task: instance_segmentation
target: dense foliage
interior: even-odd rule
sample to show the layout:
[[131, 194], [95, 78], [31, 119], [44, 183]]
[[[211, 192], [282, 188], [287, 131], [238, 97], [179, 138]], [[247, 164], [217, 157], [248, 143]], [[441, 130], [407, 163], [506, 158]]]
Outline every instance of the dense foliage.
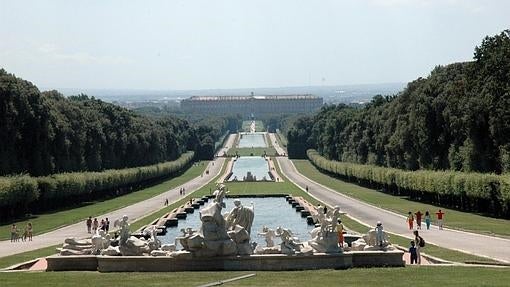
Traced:
[[287, 133], [289, 156], [304, 158], [307, 149], [314, 148], [322, 155], [329, 159], [355, 163], [368, 164], [410, 170], [428, 169], [437, 170], [457, 170], [502, 173], [510, 170], [510, 29], [498, 35], [485, 38], [479, 47], [475, 48], [474, 61], [436, 67], [427, 78], [420, 78], [408, 84], [407, 88], [397, 96], [389, 97], [376, 96], [366, 107], [358, 109], [343, 105], [329, 106], [322, 109], [316, 116], [300, 118]]
[[81, 172], [63, 173], [41, 177], [32, 177], [24, 175], [4, 177], [0, 177], [0, 221], [25, 215], [27, 212], [31, 213], [71, 206], [82, 203], [112, 196], [117, 196], [135, 190], [158, 179], [176, 175], [191, 163], [194, 157], [194, 152], [186, 152], [177, 160], [146, 166], [122, 169], [114, 169], [97, 172]]
[[188, 149], [188, 145], [192, 142], [189, 124], [181, 119], [169, 117], [155, 120], [140, 116], [126, 109], [82, 95], [66, 98], [55, 91], [41, 93], [35, 86], [8, 73], [4, 70], [0, 70], [0, 175], [23, 173], [28, 173], [35, 176], [74, 171], [98, 171], [106, 169], [131, 167], [152, 164], [176, 159]]
[[321, 156], [316, 150], [307, 150], [308, 157], [313, 164], [321, 170], [349, 181], [354, 181], [370, 187], [375, 188], [398, 195], [408, 196], [412, 199], [472, 212], [481, 212], [495, 216], [510, 218], [510, 177], [506, 175], [499, 175], [467, 172], [449, 171], [408, 171], [371, 165], [365, 165], [329, 160]]
[[180, 110], [165, 106], [160, 107], [141, 107], [134, 110], [138, 114], [158, 119], [177, 117], [184, 119], [190, 123], [190, 132], [192, 135], [192, 140], [190, 144], [195, 151], [198, 159], [212, 159], [215, 153], [221, 146], [228, 133], [234, 133], [239, 130], [242, 122], [242, 117], [239, 115], [230, 114], [226, 115], [208, 115], [192, 113], [184, 113]]

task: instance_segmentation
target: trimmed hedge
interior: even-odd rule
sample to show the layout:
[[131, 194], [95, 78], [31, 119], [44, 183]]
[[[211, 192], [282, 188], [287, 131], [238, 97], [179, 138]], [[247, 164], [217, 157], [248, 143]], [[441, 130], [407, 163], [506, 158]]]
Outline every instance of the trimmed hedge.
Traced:
[[347, 180], [352, 181], [398, 195], [408, 196], [412, 199], [472, 212], [481, 212], [495, 216], [510, 218], [510, 177], [506, 175], [500, 175], [480, 173], [472, 173], [453, 171], [432, 171], [426, 170], [408, 171], [392, 168], [388, 168], [371, 165], [365, 165], [329, 160], [319, 154], [316, 150], [310, 149], [307, 153], [308, 158], [315, 166], [321, 170]]
[[27, 175], [0, 177], [0, 220], [4, 220], [22, 216], [29, 211], [34, 212], [63, 207], [69, 205], [73, 205], [110, 196], [115, 196], [129, 192], [153, 181], [176, 174], [191, 163], [194, 157], [194, 152], [190, 151], [181, 155], [177, 160], [146, 166], [132, 168], [107, 170], [100, 172], [80, 172], [64, 173], [41, 177], [31, 177]]

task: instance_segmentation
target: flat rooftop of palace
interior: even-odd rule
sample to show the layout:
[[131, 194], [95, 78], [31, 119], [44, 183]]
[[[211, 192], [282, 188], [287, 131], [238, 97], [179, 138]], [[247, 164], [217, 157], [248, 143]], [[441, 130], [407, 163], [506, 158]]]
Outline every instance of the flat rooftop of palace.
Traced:
[[227, 101], [254, 100], [292, 100], [315, 99], [319, 99], [321, 98], [310, 94], [303, 94], [299, 95], [297, 94], [295, 95], [261, 95], [253, 96], [255, 95], [243, 96], [193, 96], [189, 98], [185, 99], [185, 101]]

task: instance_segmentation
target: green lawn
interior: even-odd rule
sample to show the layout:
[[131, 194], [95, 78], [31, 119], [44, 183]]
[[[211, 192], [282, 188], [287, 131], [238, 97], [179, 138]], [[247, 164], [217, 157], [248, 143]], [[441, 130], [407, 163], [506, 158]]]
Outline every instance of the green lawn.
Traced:
[[268, 156], [273, 156], [277, 153], [274, 147], [268, 147], [248, 148], [241, 148], [233, 147], [228, 150], [227, 155], [231, 156], [235, 156], [237, 154], [236, 153], [241, 156], [263, 156], [265, 151]]
[[120, 286], [197, 286], [253, 273], [257, 274], [249, 278], [223, 284], [225, 286], [378, 286], [495, 286], [507, 286], [510, 279], [509, 269], [493, 268], [465, 267], [421, 267], [397, 268], [359, 268], [344, 270], [316, 270], [281, 272], [252, 272], [248, 271], [240, 272], [181, 272], [159, 273], [110, 273], [88, 272], [43, 272], [5, 273], [0, 276], [4, 286]]
[[[264, 131], [264, 126], [263, 122], [259, 120], [255, 120], [255, 125], [256, 132], [260, 132]], [[250, 132], [250, 125], [252, 121], [251, 120], [249, 121], [243, 121], [242, 126], [242, 130], [245, 132]]]
[[[33, 223], [35, 235], [47, 232], [58, 228], [67, 225], [82, 221], [91, 216], [95, 216], [103, 214], [138, 202], [155, 196], [184, 183], [200, 175], [205, 169], [207, 162], [201, 162], [192, 166], [181, 175], [177, 177], [167, 180], [159, 184], [134, 192], [114, 198], [101, 201], [91, 202], [89, 204], [76, 208], [49, 213], [37, 214], [32, 219], [15, 222], [19, 229], [23, 228], [29, 221]], [[6, 224], [0, 226], [0, 240], [6, 240], [10, 238], [10, 227], [12, 223]]]
[[427, 210], [433, 213], [439, 209], [441, 209], [446, 213], [445, 218], [445, 226], [456, 229], [491, 235], [510, 236], [510, 220], [500, 219], [484, 216], [472, 213], [464, 212], [409, 200], [405, 197], [400, 197], [387, 194], [372, 189], [366, 188], [340, 180], [322, 173], [315, 168], [308, 160], [293, 160], [298, 171], [307, 177], [326, 186], [351, 197], [364, 201], [373, 205], [405, 215], [410, 211], [415, 212], [419, 210], [423, 212]]

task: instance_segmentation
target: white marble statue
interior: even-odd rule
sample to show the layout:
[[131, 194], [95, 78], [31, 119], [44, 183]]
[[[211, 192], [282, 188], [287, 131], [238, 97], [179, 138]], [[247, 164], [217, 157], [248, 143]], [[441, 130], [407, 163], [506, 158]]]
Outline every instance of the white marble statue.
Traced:
[[251, 227], [253, 222], [254, 216], [253, 208], [242, 206], [240, 199], [234, 199], [234, 207], [228, 215], [226, 220], [227, 222], [227, 227], [229, 230], [235, 228], [236, 225], [242, 226], [251, 234]]
[[126, 215], [125, 214], [122, 218], [115, 221], [114, 222], [114, 227], [118, 227], [120, 229], [119, 234], [119, 245], [120, 245], [126, 242], [128, 239], [130, 235], [130, 231], [129, 228], [130, 226], [128, 222], [128, 216]]
[[281, 238], [282, 244], [281, 242], [280, 247], [281, 253], [286, 254], [293, 254], [301, 250], [302, 244], [300, 243], [298, 238], [294, 237], [291, 230], [286, 228], [278, 227], [276, 231], [276, 236]]
[[101, 251], [109, 247], [110, 245], [110, 235], [108, 234], [103, 230], [98, 230], [92, 237], [91, 239], [93, 247], [93, 251], [92, 249], [93, 254], [100, 254]]
[[271, 229], [266, 226], [263, 226], [262, 232], [258, 233], [258, 235], [260, 235], [264, 236], [266, 244], [266, 247], [274, 247], [274, 239], [276, 236], [275, 231]]
[[308, 241], [308, 245], [312, 248], [314, 252], [325, 253], [332, 253], [341, 252], [342, 250], [338, 245], [338, 234], [337, 227], [339, 218], [341, 214], [339, 207], [337, 206], [324, 215], [324, 210], [319, 204], [317, 218], [320, 226], [314, 229], [310, 232], [312, 237], [311, 241]]

